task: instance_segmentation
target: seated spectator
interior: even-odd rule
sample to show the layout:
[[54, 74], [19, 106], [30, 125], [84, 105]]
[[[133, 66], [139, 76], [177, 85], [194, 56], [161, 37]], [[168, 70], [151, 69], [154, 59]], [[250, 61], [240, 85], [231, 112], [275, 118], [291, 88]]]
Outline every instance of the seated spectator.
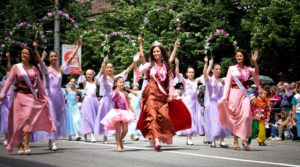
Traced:
[[289, 139], [296, 140], [297, 136], [296, 121], [295, 116], [294, 118], [292, 111], [289, 115], [287, 127], [287, 131], [289, 132], [287, 132], [289, 136]]
[[[278, 138], [275, 140], [282, 140], [283, 135], [286, 138], [284, 139], [288, 139], [294, 136], [292, 132], [296, 125], [295, 118], [294, 120], [292, 112], [288, 113], [287, 111], [283, 111], [282, 114], [282, 122], [278, 123], [279, 127], [278, 125]], [[284, 134], [285, 133], [287, 134]]]
[[270, 125], [271, 133], [271, 135], [269, 139], [272, 140], [274, 140], [279, 139], [278, 134], [278, 128], [280, 123], [282, 122], [281, 115], [280, 113], [276, 113], [275, 116], [275, 118], [272, 123], [268, 124]]

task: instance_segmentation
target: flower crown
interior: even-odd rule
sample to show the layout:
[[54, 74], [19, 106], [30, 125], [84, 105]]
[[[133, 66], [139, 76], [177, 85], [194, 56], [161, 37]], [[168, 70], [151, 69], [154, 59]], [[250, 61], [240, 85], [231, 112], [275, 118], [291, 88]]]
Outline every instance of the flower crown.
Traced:
[[163, 46], [162, 43], [158, 42], [159, 41], [153, 41], [155, 42], [151, 45], [154, 47], [155, 46]]

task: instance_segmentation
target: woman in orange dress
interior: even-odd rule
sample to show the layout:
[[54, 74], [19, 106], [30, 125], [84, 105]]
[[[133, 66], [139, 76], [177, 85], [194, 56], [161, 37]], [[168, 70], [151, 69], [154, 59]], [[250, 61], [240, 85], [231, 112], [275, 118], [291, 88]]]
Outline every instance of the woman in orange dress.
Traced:
[[150, 50], [150, 56], [151, 62], [146, 63], [139, 68], [136, 68], [135, 71], [136, 79], [146, 73], [148, 81], [148, 83], [144, 90], [142, 94], [142, 108], [141, 114], [138, 121], [137, 127], [142, 133], [144, 137], [154, 141], [154, 149], [158, 151], [160, 148], [160, 141], [168, 144], [172, 144], [172, 138], [176, 133], [176, 131], [186, 129], [191, 127], [191, 117], [188, 110], [182, 101], [178, 99], [175, 94], [175, 90], [173, 86], [171, 81], [173, 76], [171, 68], [171, 65], [175, 58], [176, 49], [179, 45], [178, 39], [175, 44], [174, 49], [169, 59], [167, 53], [162, 44], [155, 42], [153, 46]]

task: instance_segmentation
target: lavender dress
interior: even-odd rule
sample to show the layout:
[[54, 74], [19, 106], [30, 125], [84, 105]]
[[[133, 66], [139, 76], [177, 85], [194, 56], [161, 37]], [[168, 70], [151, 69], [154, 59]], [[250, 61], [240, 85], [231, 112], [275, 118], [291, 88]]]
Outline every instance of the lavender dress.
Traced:
[[[8, 133], [8, 118], [9, 112], [12, 102], [13, 92], [13, 88], [10, 88], [2, 102], [2, 104], [0, 106], [0, 113], [1, 111], [0, 119], [1, 117], [0, 122], [0, 133], [4, 134]], [[1, 83], [0, 83], [1, 85], [3, 84]]]
[[[113, 107], [112, 97], [113, 93], [113, 79], [104, 75], [101, 75], [97, 76], [100, 87], [100, 94], [104, 95], [100, 102], [100, 104], [96, 118], [95, 123], [94, 129], [94, 133], [97, 135], [103, 134], [104, 135], [109, 135], [107, 134], [112, 133], [114, 132], [104, 129], [104, 124], [100, 124], [101, 121]], [[123, 72], [115, 76], [114, 78], [116, 78], [120, 76], [125, 80], [127, 79], [127, 75], [125, 71], [123, 71]]]
[[230, 134], [227, 130], [223, 128], [220, 122], [218, 110], [218, 101], [222, 98], [223, 92], [223, 84], [215, 79], [214, 77], [209, 77], [209, 79], [205, 81], [206, 86], [205, 99], [205, 110], [204, 114], [205, 122], [205, 132], [206, 140], [209, 141], [217, 140], [221, 138], [223, 138], [229, 136]]
[[[86, 81], [85, 87], [84, 89], [85, 93], [85, 97], [82, 104], [81, 109], [81, 114], [82, 112], [81, 119], [81, 130], [82, 134], [85, 134], [94, 133], [95, 118], [96, 118], [97, 113], [99, 105], [99, 104], [98, 100], [96, 96], [96, 85], [95, 83], [91, 83]], [[100, 122], [99, 123], [100, 125]]]
[[96, 117], [94, 129], [95, 134], [100, 135], [98, 134], [103, 134], [107, 135], [109, 133], [108, 130], [104, 129], [104, 125], [102, 124], [100, 124], [100, 122], [107, 114], [112, 108], [112, 96], [113, 92], [112, 88], [113, 86], [113, 82], [111, 78], [103, 75], [100, 78], [99, 82], [103, 83], [102, 84], [102, 88], [104, 88], [105, 92], [103, 97], [100, 102], [100, 107], [99, 105], [98, 113]]
[[49, 84], [49, 88], [47, 89], [46, 90], [49, 100], [49, 104], [51, 117], [56, 126], [57, 130], [56, 132], [49, 132], [51, 133], [45, 132], [35, 132], [33, 135], [33, 141], [35, 141], [49, 139], [53, 140], [58, 138], [59, 137], [65, 137], [67, 136], [66, 127], [66, 118], [65, 105], [65, 101], [63, 91], [61, 88], [62, 80], [62, 74], [60, 71], [58, 74], [54, 74], [53, 72], [48, 69]]
[[182, 99], [183, 99], [184, 104], [186, 105], [190, 112], [192, 119], [192, 128], [180, 132], [181, 135], [193, 135], [197, 134], [201, 135], [204, 134], [204, 130], [203, 126], [204, 124], [203, 113], [204, 109], [203, 108], [200, 104], [198, 98], [198, 89], [197, 91], [198, 82], [200, 82], [198, 78], [194, 81], [191, 81], [187, 79], [185, 80], [186, 82], [184, 89], [185, 89], [185, 93]]

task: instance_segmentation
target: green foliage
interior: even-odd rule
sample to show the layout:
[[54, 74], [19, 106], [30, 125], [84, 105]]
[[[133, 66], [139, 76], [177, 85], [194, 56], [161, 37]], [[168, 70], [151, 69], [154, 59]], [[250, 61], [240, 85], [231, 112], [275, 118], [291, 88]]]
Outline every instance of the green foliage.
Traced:
[[[62, 43], [75, 43], [75, 38], [87, 31], [92, 32], [83, 36], [83, 53], [82, 64], [83, 70], [90, 68], [98, 71], [102, 60], [101, 56], [108, 55], [110, 60], [115, 64], [116, 72], [123, 70], [132, 62], [132, 58], [135, 53], [134, 47], [126, 39], [118, 37], [108, 38], [109, 52], [102, 53], [103, 48], [102, 44], [105, 40], [98, 34], [109, 34], [113, 32], [126, 32], [136, 43], [138, 34], [142, 34], [144, 50], [147, 57], [152, 43], [157, 40], [165, 45], [170, 55], [176, 38], [180, 39], [181, 45], [177, 53], [180, 63], [181, 72], [184, 72], [187, 66], [192, 66], [196, 69], [196, 76], [200, 75], [202, 70], [205, 46], [207, 38], [215, 29], [223, 29], [230, 34], [230, 38], [218, 37], [210, 40], [211, 55], [217, 63], [222, 63], [222, 75], [225, 76], [228, 66], [231, 65], [235, 50], [232, 44], [233, 36], [237, 41], [239, 47], [248, 50], [259, 49], [260, 53], [259, 65], [261, 74], [270, 75], [276, 80], [278, 71], [287, 74], [290, 79], [299, 78], [300, 62], [300, 16], [300, 5], [298, 0], [209, 0], [178, 0], [174, 1], [166, 0], [110, 0], [111, 5], [107, 8], [102, 8], [98, 15], [91, 21], [87, 20], [90, 3], [82, 4], [75, 0], [63, 0], [60, 5], [61, 9], [74, 16], [79, 24], [79, 29], [75, 29], [66, 21], [62, 19], [61, 33]], [[14, 25], [23, 21], [36, 22], [46, 14], [48, 10], [53, 10], [53, 1], [3, 0], [0, 5], [5, 7], [0, 9], [0, 42]], [[33, 39], [33, 32], [19, 32], [15, 39], [22, 40], [27, 39], [30, 44]], [[49, 42], [48, 48], [53, 48], [53, 33], [47, 33], [46, 37]], [[45, 25], [45, 30], [53, 30], [53, 21], [48, 21]], [[19, 49], [11, 48], [16, 56]], [[148, 24], [144, 24], [144, 18], [148, 19]], [[7, 63], [2, 60], [1, 68]], [[176, 30], [180, 25], [180, 31]], [[180, 22], [175, 20], [180, 18]]]
[[[294, 80], [295, 77], [299, 78], [299, 74], [298, 74], [300, 62], [299, 54], [299, 37], [300, 33], [299, 18], [300, 11], [299, 10], [299, 1], [273, 0], [268, 5], [260, 7], [257, 11], [257, 13], [254, 13], [251, 18], [245, 18], [242, 23], [243, 27], [251, 32], [251, 48], [259, 48], [261, 57], [260, 65], [262, 66], [261, 74], [270, 75], [275, 77], [278, 72], [283, 72], [287, 74], [290, 80]], [[276, 64], [278, 66], [273, 66]]]
[[[18, 24], [22, 22], [27, 22], [30, 24], [38, 23], [40, 19], [47, 15], [48, 11], [54, 11], [54, 1], [26, 0], [4, 0], [0, 2], [0, 40], [0, 44], [4, 44], [4, 38], [9, 35], [12, 29]], [[76, 17], [77, 22], [80, 22], [80, 26], [83, 26], [87, 24], [86, 16], [89, 14], [87, 12], [90, 6], [90, 3], [86, 3], [82, 4], [76, 0], [64, 0], [60, 2], [60, 8], [71, 15]], [[61, 20], [61, 39], [62, 43], [75, 43], [75, 37], [79, 35], [77, 30], [76, 32], [69, 22], [68, 23], [63, 17]], [[27, 43], [29, 47], [32, 47], [32, 44], [35, 38], [36, 31], [29, 29], [21, 29], [16, 31], [13, 37], [14, 40], [22, 42]], [[46, 32], [46, 39], [48, 40], [47, 47], [47, 51], [53, 50], [53, 26], [54, 28], [53, 20], [50, 20], [44, 23], [44, 29]], [[21, 50], [20, 46], [12, 45], [9, 49], [11, 53], [12, 57], [12, 64], [16, 63]], [[0, 79], [2, 74], [4, 74], [6, 70], [6, 57], [1, 54], [0, 69]], [[44, 49], [40, 46], [40, 52]]]

